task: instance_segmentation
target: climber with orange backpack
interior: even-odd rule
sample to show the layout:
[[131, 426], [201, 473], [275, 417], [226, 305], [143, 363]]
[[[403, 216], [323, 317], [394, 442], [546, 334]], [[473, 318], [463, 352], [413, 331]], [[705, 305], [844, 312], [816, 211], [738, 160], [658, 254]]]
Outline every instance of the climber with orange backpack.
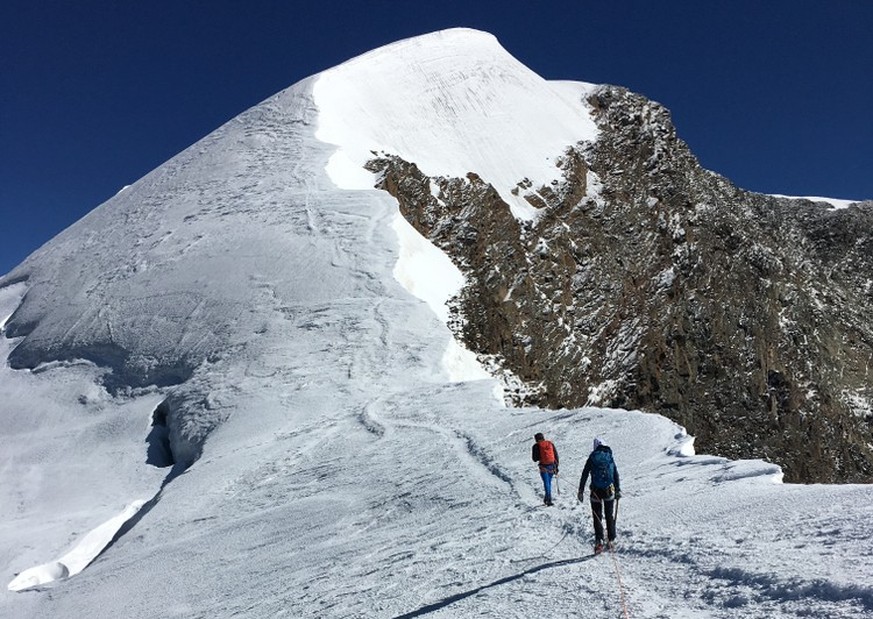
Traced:
[[558, 452], [554, 444], [550, 441], [546, 440], [542, 433], [536, 433], [534, 437], [535, 443], [532, 448], [532, 460], [539, 463], [539, 471], [543, 482], [545, 494], [544, 500], [544, 504], [548, 506], [553, 505], [551, 489], [552, 478], [558, 474], [559, 457]]

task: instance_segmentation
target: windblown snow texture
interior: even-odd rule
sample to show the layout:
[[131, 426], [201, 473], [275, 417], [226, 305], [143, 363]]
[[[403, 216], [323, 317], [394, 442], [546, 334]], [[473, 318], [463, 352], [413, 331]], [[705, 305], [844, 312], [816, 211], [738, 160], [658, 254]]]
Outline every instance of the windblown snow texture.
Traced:
[[[608, 438], [621, 468], [624, 494], [619, 515], [621, 588], [632, 617], [864, 617], [873, 612], [869, 506], [873, 493], [866, 486], [806, 487], [782, 485], [776, 466], [695, 455], [682, 428], [659, 417], [629, 411], [505, 409], [495, 396], [496, 382], [482, 377], [457, 350], [445, 325], [432, 309], [458, 285], [457, 274], [397, 223], [397, 203], [350, 173], [369, 149], [394, 149], [437, 174], [471, 166], [503, 193], [520, 177], [546, 181], [563, 144], [590, 136], [582, 103], [569, 101], [508, 56], [488, 34], [460, 29], [401, 42], [299, 83], [243, 114], [128, 188], [47, 244], [0, 282], [3, 356], [11, 363], [1, 368], [0, 569], [9, 586], [0, 596], [0, 615], [12, 617], [382, 617], [565, 616], [616, 617], [620, 611], [616, 573], [604, 556], [592, 561], [587, 507], [575, 505], [574, 488], [593, 435]], [[561, 491], [554, 508], [542, 508], [538, 475], [529, 458], [532, 436], [541, 430], [562, 450]], [[415, 105], [391, 107], [392, 120], [359, 118], [356, 99], [384, 89], [399, 101], [426, 85]], [[538, 109], [543, 133], [492, 135], [497, 127], [531, 120]], [[527, 139], [530, 160], [509, 171], [487, 154], [505, 156]], [[444, 151], [419, 153], [415, 144], [443, 145], [438, 132], [454, 126]], [[87, 548], [87, 566], [76, 575], [65, 562]], [[44, 577], [38, 587], [12, 592], [34, 572]], [[116, 518], [141, 505], [140, 513], [121, 524]], [[100, 554], [109, 522], [117, 533]], [[435, 295], [427, 290], [430, 277], [441, 282]], [[170, 455], [155, 457], [155, 444]]]

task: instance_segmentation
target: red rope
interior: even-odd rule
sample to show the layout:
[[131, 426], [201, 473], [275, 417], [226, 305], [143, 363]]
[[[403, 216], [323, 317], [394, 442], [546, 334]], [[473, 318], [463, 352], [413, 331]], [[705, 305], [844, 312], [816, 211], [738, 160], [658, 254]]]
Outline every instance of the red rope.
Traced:
[[618, 562], [615, 556], [615, 552], [613, 548], [609, 548], [612, 559], [619, 587], [620, 601], [623, 613], [625, 619], [629, 619], [629, 615], [626, 603], [625, 595]]
[[[618, 584], [620, 604], [622, 608], [624, 619], [629, 619], [629, 613], [627, 607], [623, 583], [621, 577], [619, 566], [612, 544], [607, 544], [612, 560]], [[599, 513], [592, 508], [592, 512], [601, 524], [601, 527], [606, 527]], [[618, 501], [616, 498], [614, 507], [615, 511], [613, 516], [617, 521], [618, 509]], [[597, 497], [597, 502], [603, 505], [604, 512], [606, 508], [605, 502]], [[595, 497], [592, 493], [592, 499]]]

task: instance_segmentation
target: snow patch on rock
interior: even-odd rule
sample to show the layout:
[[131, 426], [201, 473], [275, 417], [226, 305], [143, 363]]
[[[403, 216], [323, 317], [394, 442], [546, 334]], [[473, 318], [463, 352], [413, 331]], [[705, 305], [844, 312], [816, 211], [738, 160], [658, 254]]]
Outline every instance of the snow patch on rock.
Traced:
[[857, 200], [853, 200], [811, 196], [793, 196], [778, 194], [769, 194], [774, 197], [795, 200], [807, 200], [813, 202], [820, 202], [828, 204], [834, 209], [844, 209], [860, 202]]
[[[411, 294], [424, 301], [445, 325], [449, 319], [448, 301], [460, 291], [466, 281], [459, 269], [452, 263], [449, 257], [419, 233], [398, 211], [392, 222], [392, 227], [397, 235], [399, 246], [399, 256], [394, 271], [394, 277]], [[476, 355], [454, 339], [450, 337], [442, 362], [450, 380], [456, 382], [471, 380], [487, 379], [491, 377], [476, 359]]]

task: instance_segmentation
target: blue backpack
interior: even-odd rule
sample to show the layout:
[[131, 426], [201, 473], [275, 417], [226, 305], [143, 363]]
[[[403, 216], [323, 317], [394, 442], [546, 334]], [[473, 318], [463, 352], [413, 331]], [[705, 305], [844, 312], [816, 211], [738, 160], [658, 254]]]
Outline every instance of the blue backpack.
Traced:
[[614, 462], [612, 456], [609, 452], [601, 450], [595, 450], [591, 456], [592, 464], [591, 471], [592, 487], [596, 489], [608, 489], [614, 482]]

